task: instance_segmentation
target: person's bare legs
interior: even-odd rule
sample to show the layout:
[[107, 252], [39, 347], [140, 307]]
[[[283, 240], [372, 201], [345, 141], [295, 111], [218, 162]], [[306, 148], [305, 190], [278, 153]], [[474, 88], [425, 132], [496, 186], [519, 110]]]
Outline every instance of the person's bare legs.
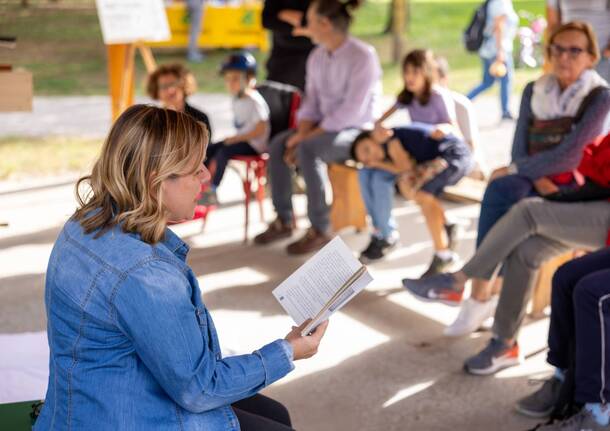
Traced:
[[427, 226], [433, 241], [435, 251], [447, 250], [449, 247], [449, 243], [445, 227], [446, 221], [443, 207], [438, 199], [431, 194], [421, 191], [415, 192], [414, 200], [419, 206], [425, 218]]

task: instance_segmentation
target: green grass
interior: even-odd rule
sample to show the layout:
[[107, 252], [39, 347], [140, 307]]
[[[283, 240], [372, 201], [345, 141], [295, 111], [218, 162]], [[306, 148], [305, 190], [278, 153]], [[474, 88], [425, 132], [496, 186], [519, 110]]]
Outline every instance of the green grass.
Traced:
[[[34, 73], [35, 95], [78, 95], [107, 94], [106, 55], [93, 0], [60, 0], [57, 4], [46, 0], [30, 0], [31, 7], [22, 9], [18, 0], [0, 0], [0, 27], [2, 34], [18, 36], [18, 50], [0, 52], [0, 63], [10, 63], [30, 69]], [[421, 47], [430, 48], [447, 58], [451, 66], [451, 84], [454, 89], [464, 92], [478, 82], [481, 73], [478, 56], [464, 52], [461, 41], [461, 33], [479, 0], [411, 0], [409, 27], [404, 36], [405, 50]], [[72, 138], [52, 137], [39, 139], [15, 138], [0, 138], [0, 179], [39, 175], [53, 175], [65, 172], [84, 172], [89, 169], [101, 146], [101, 141]], [[383, 33], [388, 18], [389, 0], [368, 0], [363, 8], [358, 11], [352, 30], [355, 35], [373, 44], [377, 49], [384, 71], [384, 91], [389, 94], [397, 94], [402, 84], [398, 65], [391, 63], [391, 38]], [[223, 83], [216, 72], [227, 51], [211, 51], [203, 64], [189, 64], [198, 79], [200, 92], [224, 92]], [[184, 51], [154, 50], [157, 63], [184, 61]], [[516, 1], [514, 3], [517, 10], [523, 9], [536, 14], [543, 14], [543, 0]], [[535, 70], [517, 71], [515, 91], [519, 90], [539, 72]], [[136, 92], [141, 95], [144, 91], [144, 68], [138, 58]], [[264, 64], [266, 53], [255, 52], [259, 64]]]
[[[477, 83], [481, 75], [481, 65], [477, 55], [467, 53], [463, 47], [461, 39], [463, 29], [468, 22], [475, 7], [481, 2], [474, 0], [467, 1], [447, 0], [411, 0], [409, 10], [409, 18], [407, 31], [404, 37], [404, 45], [405, 51], [415, 48], [429, 48], [439, 55], [446, 57], [451, 67], [450, 85], [457, 91], [465, 92]], [[397, 93], [402, 85], [398, 66], [391, 62], [391, 41], [389, 36], [382, 34], [387, 21], [389, 0], [368, 0], [359, 12], [353, 27], [353, 32], [375, 46], [379, 54], [384, 71], [384, 92], [391, 94]], [[536, 0], [525, 1], [515, 0], [513, 5], [517, 11], [522, 10], [541, 15], [544, 13], [544, 2]], [[525, 84], [537, 75], [539, 70], [517, 70], [515, 78], [515, 90], [519, 91]]]
[[[2, 53], [0, 61], [28, 68], [34, 73], [35, 94], [40, 95], [72, 95], [107, 94], [105, 48], [103, 44], [94, 2], [90, 0], [62, 0], [58, 3], [32, 0], [29, 8], [23, 9], [17, 0], [0, 0], [0, 28], [3, 34], [18, 36], [18, 49]], [[452, 68], [451, 85], [458, 91], [465, 91], [479, 80], [481, 71], [478, 56], [464, 52], [461, 41], [461, 33], [479, 0], [410, 0], [410, 15], [409, 26], [405, 36], [405, 50], [420, 47], [430, 48], [447, 58]], [[391, 63], [391, 38], [382, 33], [387, 21], [389, 0], [367, 0], [363, 8], [359, 10], [352, 30], [355, 35], [371, 43], [377, 48], [384, 70], [384, 88], [386, 93], [395, 94], [402, 85], [398, 67]], [[223, 84], [217, 73], [219, 64], [226, 55], [227, 51], [212, 51], [203, 64], [188, 64], [197, 77], [200, 91], [209, 92], [224, 92]], [[515, 0], [515, 8], [538, 14], [543, 14], [544, 1], [539, 0]], [[155, 50], [155, 56], [158, 63], [184, 61], [184, 51]], [[517, 71], [516, 91], [539, 72], [534, 70]], [[137, 64], [137, 94], [143, 94], [145, 73], [139, 58]], [[263, 65], [267, 54], [256, 52], [256, 57]]]
[[102, 142], [98, 140], [59, 137], [37, 138], [6, 137], [0, 139], [0, 180], [20, 178], [26, 176], [37, 176], [54, 175], [71, 172], [85, 172], [91, 168], [92, 164], [100, 150]]

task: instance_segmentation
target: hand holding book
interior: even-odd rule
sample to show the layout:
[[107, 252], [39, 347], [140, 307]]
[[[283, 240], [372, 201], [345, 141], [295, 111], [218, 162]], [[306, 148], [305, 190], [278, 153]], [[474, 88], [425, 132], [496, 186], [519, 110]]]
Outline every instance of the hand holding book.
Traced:
[[336, 237], [283, 282], [272, 293], [287, 312], [301, 328], [301, 335], [306, 336], [331, 315], [346, 304], [371, 282], [372, 278], [365, 267], [354, 256], [347, 246], [340, 238]]
[[297, 360], [310, 358], [317, 353], [319, 345], [328, 325], [328, 320], [323, 322], [309, 335], [302, 336], [302, 332], [311, 321], [311, 318], [299, 326], [293, 326], [291, 331], [285, 338], [291, 345], [293, 349], [293, 360]]

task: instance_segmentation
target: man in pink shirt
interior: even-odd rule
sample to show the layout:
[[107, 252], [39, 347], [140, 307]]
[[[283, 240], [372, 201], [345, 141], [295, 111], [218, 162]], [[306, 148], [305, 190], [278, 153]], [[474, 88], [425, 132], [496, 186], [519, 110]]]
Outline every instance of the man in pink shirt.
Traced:
[[256, 244], [266, 244], [293, 235], [293, 222], [291, 165], [294, 160], [303, 176], [307, 187], [308, 211], [311, 226], [303, 237], [287, 247], [288, 254], [303, 254], [319, 249], [330, 240], [329, 208], [326, 202], [325, 186], [326, 176], [326, 163], [342, 162], [349, 158], [349, 150], [352, 142], [362, 128], [372, 128], [374, 119], [379, 115], [378, 105], [381, 95], [381, 69], [375, 48], [349, 35], [352, 13], [362, 0], [350, 0], [343, 2], [336, 0], [315, 0], [307, 11], [307, 32], [317, 45], [308, 58], [306, 73], [306, 88], [304, 101], [298, 113], [298, 125], [296, 130], [289, 130], [276, 136], [269, 144], [272, 199], [278, 217], [266, 230], [255, 238]]

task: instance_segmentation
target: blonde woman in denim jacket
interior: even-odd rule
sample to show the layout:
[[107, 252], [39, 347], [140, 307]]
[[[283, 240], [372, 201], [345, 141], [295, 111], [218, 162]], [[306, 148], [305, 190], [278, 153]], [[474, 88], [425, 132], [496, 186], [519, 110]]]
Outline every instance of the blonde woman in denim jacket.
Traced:
[[166, 227], [167, 223], [192, 218], [201, 183], [209, 180], [209, 173], [202, 163], [208, 141], [206, 127], [184, 113], [137, 104], [123, 113], [113, 126], [90, 176], [81, 179], [77, 186], [80, 207], [66, 224], [55, 244], [47, 270], [45, 293], [50, 351], [50, 373], [46, 401], [33, 430], [240, 430], [291, 430], [289, 415], [281, 404], [257, 394], [260, 390], [289, 373], [293, 368], [293, 361], [314, 355], [326, 328], [324, 323], [311, 336], [301, 337], [296, 327], [285, 338], [271, 342], [251, 354], [223, 358], [213, 321], [202, 299], [196, 276], [186, 262], [188, 246]]

